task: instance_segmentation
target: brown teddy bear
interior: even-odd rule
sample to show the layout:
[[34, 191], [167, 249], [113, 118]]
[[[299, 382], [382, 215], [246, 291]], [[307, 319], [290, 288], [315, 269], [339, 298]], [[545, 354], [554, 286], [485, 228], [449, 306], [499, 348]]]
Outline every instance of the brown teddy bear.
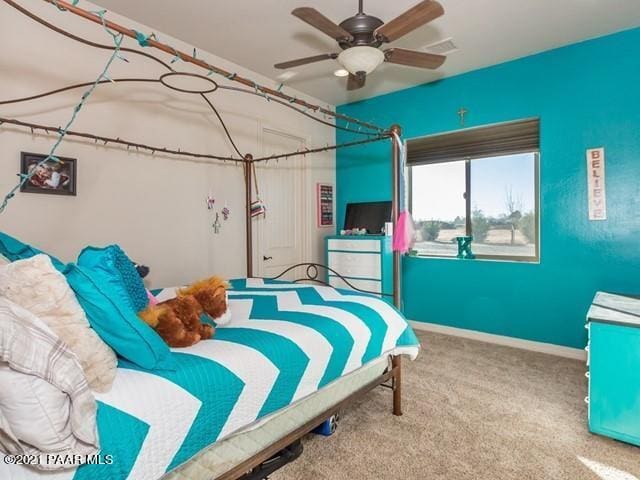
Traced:
[[178, 290], [176, 297], [148, 308], [139, 313], [139, 317], [154, 329], [170, 347], [181, 348], [190, 346], [201, 340], [212, 338], [215, 332], [214, 326], [202, 322], [200, 316], [204, 312], [213, 320], [221, 318], [227, 313], [228, 308], [226, 292], [229, 286], [227, 282], [218, 277], [212, 277]]

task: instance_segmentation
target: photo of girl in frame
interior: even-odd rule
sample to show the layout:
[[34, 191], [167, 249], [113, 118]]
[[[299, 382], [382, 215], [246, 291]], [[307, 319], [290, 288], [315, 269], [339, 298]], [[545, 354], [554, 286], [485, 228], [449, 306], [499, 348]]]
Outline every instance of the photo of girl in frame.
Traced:
[[76, 188], [77, 160], [63, 157], [56, 157], [61, 161], [57, 162], [51, 159], [41, 165], [38, 164], [48, 156], [46, 155], [22, 152], [20, 174], [25, 175], [34, 174], [21, 187], [20, 191], [30, 193], [40, 193], [76, 196]]

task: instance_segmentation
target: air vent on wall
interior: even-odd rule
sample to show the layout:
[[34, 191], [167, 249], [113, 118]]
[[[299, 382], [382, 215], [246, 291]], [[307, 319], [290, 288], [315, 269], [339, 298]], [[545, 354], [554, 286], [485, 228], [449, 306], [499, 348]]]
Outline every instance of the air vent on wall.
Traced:
[[458, 48], [454, 42], [452, 38], [448, 38], [429, 45], [423, 48], [425, 52], [441, 55], [446, 55], [454, 52], [458, 50]]

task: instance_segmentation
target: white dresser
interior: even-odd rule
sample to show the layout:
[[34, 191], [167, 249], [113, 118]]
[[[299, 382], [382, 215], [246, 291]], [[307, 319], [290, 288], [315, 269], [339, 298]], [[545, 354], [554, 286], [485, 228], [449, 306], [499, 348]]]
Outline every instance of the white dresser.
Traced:
[[[350, 284], [359, 289], [376, 293], [387, 293], [392, 294], [393, 288], [393, 277], [392, 268], [393, 256], [391, 246], [392, 238], [385, 236], [328, 236], [326, 240], [326, 263], [329, 268], [347, 279]], [[329, 271], [327, 280], [330, 285], [336, 288], [351, 289], [346, 283], [332, 272]], [[384, 298], [390, 301], [390, 296]]]

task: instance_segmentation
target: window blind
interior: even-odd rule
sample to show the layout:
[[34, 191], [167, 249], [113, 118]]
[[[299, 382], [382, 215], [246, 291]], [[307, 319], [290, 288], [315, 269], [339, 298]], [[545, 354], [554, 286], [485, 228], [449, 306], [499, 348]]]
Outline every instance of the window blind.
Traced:
[[474, 128], [447, 133], [428, 136], [407, 141], [407, 165], [411, 166], [431, 164], [522, 153], [540, 150], [539, 119], [535, 118]]

